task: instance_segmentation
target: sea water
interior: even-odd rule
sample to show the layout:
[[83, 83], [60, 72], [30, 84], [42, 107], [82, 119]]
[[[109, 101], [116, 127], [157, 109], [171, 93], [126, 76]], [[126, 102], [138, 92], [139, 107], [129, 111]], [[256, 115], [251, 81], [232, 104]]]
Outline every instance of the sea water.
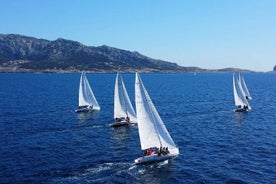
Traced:
[[[249, 102], [253, 110], [247, 113], [233, 113], [234, 105], [232, 83], [232, 73], [200, 74], [141, 74], [142, 80], [158, 111], [173, 139], [179, 148], [181, 154], [176, 158], [169, 161], [142, 166], [134, 164], [134, 159], [142, 155], [137, 126], [114, 128], [108, 127], [113, 121], [113, 102], [115, 78], [116, 74], [86, 74], [101, 108], [98, 112], [82, 114], [74, 112], [78, 105], [78, 91], [80, 74], [0, 74], [0, 183], [251, 183], [276, 183], [276, 74], [266, 73], [249, 73], [243, 74], [249, 90], [253, 99]], [[134, 107], [134, 74], [122, 74], [125, 84]]]

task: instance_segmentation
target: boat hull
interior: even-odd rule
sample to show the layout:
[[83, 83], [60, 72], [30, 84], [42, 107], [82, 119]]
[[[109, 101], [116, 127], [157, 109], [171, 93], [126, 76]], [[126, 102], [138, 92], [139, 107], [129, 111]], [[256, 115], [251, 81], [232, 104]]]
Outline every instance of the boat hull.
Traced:
[[130, 122], [124, 121], [120, 121], [122, 122], [116, 122], [111, 124], [110, 126], [113, 127], [117, 127], [126, 126], [130, 125]]
[[137, 164], [141, 164], [154, 163], [163, 161], [174, 158], [175, 156], [176, 158], [176, 155], [170, 154], [160, 156], [156, 154], [155, 154], [148, 156], [140, 157], [136, 159], [135, 158], [135, 163]]
[[247, 112], [251, 110], [251, 108], [238, 108], [234, 109], [234, 112]]
[[248, 112], [248, 110], [242, 109], [234, 109], [234, 112]]
[[92, 112], [93, 109], [86, 107], [84, 108], [79, 108], [74, 111], [77, 113], [83, 113]]

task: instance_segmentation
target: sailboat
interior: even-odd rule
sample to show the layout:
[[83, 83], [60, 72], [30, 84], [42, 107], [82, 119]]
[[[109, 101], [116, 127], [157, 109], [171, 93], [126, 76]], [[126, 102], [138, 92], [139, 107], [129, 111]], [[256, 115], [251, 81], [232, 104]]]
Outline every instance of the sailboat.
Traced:
[[240, 81], [235, 75], [234, 73], [233, 76], [233, 86], [234, 98], [236, 109], [233, 111], [238, 112], [245, 112], [251, 110], [251, 108], [246, 98], [243, 94], [242, 87]]
[[81, 112], [89, 112], [95, 110], [100, 110], [100, 107], [96, 99], [90, 86], [87, 78], [84, 72], [83, 71], [80, 78], [79, 93], [79, 108], [74, 111], [78, 113]]
[[242, 93], [245, 97], [246, 99], [250, 101], [251, 99], [252, 101], [252, 98], [249, 92], [246, 84], [244, 80], [244, 78], [239, 72], [239, 84], [241, 87]]
[[139, 74], [136, 72], [135, 87], [135, 98], [138, 126], [141, 149], [144, 153], [144, 156], [135, 159], [135, 163], [138, 164], [158, 162], [174, 158], [179, 154], [179, 150], [176, 146], [166, 127], [158, 113], [145, 87], [144, 86]]
[[125, 125], [129, 125], [131, 123], [137, 123], [136, 114], [130, 100], [127, 92], [122, 78], [120, 74], [121, 73], [117, 73], [115, 82], [114, 95], [114, 117], [115, 123], [111, 124], [112, 127], [116, 127]]

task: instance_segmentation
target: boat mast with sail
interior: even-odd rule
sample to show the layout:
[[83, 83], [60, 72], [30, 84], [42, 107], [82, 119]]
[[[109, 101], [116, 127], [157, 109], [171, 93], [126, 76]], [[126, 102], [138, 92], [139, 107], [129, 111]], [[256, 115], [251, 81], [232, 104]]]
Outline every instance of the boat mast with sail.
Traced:
[[75, 112], [88, 112], [94, 110], [100, 110], [100, 107], [94, 95], [90, 85], [86, 76], [84, 72], [83, 71], [80, 78], [79, 93], [79, 105], [78, 109], [75, 110]]
[[246, 99], [250, 101], [251, 99], [252, 101], [252, 98], [249, 92], [243, 76], [239, 73], [239, 84], [241, 88], [242, 92], [242, 93], [245, 97]]
[[117, 73], [115, 82], [114, 95], [114, 119], [115, 123], [111, 124], [111, 126], [115, 127], [119, 126], [128, 125], [131, 123], [137, 123], [136, 114], [130, 100], [127, 92], [122, 78], [120, 74], [121, 73]]
[[141, 149], [144, 153], [144, 156], [139, 158], [135, 159], [135, 163], [139, 164], [144, 163], [149, 163], [162, 161], [170, 159], [175, 157], [179, 154], [179, 150], [176, 146], [166, 127], [158, 113], [145, 87], [144, 86], [139, 74], [136, 72], [135, 87], [135, 98], [138, 126]]
[[235, 105], [236, 107], [235, 112], [243, 112], [251, 110], [251, 108], [248, 102], [243, 93], [241, 84], [239, 80], [235, 75], [234, 73], [233, 75], [233, 89]]

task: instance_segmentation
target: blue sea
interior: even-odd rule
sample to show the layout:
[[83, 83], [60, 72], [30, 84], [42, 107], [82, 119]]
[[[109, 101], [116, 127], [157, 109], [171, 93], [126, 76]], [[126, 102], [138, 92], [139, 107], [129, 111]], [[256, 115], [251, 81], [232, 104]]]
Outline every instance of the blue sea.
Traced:
[[[212, 184], [231, 183], [276, 183], [276, 74], [268, 73], [247, 73], [243, 74], [249, 90], [253, 99], [250, 103], [252, 111], [245, 113], [233, 113], [234, 105], [231, 73], [197, 74], [140, 74], [143, 82], [168, 130], [180, 150], [180, 155], [173, 160], [149, 165], [135, 165], [133, 160], [142, 155], [137, 126], [112, 128], [108, 125], [113, 122], [113, 97], [115, 78], [115, 74], [86, 74], [101, 108], [98, 112], [83, 114], [77, 114], [73, 111], [78, 107], [78, 91], [80, 74], [0, 74], [0, 183], [155, 183], [208, 183]], [[127, 89], [134, 106], [134, 74], [122, 74]]]

